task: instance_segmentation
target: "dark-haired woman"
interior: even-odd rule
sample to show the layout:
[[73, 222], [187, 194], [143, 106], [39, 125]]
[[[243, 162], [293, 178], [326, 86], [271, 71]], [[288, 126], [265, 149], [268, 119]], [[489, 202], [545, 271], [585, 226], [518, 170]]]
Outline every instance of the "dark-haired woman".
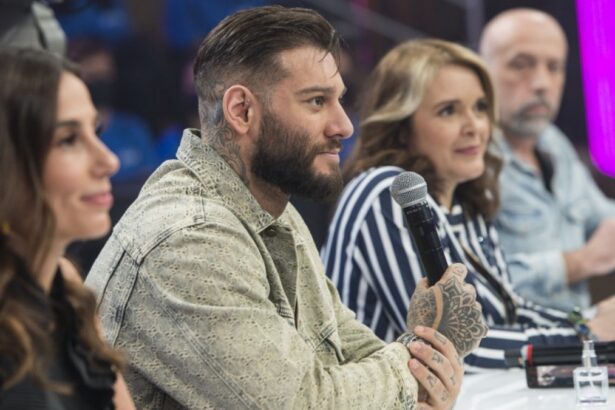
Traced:
[[608, 323], [608, 309], [599, 307], [597, 316], [585, 327], [569, 320], [567, 313], [535, 306], [521, 299], [509, 285], [508, 272], [494, 229], [489, 222], [497, 210], [499, 198], [497, 186], [500, 161], [491, 151], [493, 127], [495, 123], [494, 91], [490, 77], [483, 63], [475, 53], [456, 44], [437, 40], [418, 40], [404, 43], [391, 50], [379, 63], [372, 74], [362, 101], [360, 134], [351, 157], [345, 166], [345, 177], [349, 180], [337, 208], [323, 253], [327, 273], [336, 285], [343, 301], [357, 313], [358, 318], [385, 340], [394, 340], [405, 328], [406, 308], [417, 284], [425, 276], [400, 207], [392, 200], [389, 189], [394, 178], [403, 171], [414, 171], [424, 176], [429, 189], [428, 201], [437, 219], [439, 232], [449, 261], [462, 263], [468, 267], [467, 281], [476, 288], [478, 301], [490, 330], [477, 349], [465, 358], [466, 371], [505, 367], [504, 352], [508, 349], [517, 349], [526, 344], [554, 344], [579, 342], [579, 337], [589, 337], [588, 329], [602, 336], [614, 333]]
[[62, 258], [67, 245], [73, 241], [100, 237], [110, 229], [109, 210], [113, 201], [109, 178], [118, 170], [118, 160], [99, 140], [97, 114], [86, 87], [70, 64], [43, 50], [0, 49], [0, 237], [0, 409], [130, 409], [134, 407], [119, 371], [121, 359], [101, 338], [96, 324], [94, 295], [85, 288], [74, 266]]

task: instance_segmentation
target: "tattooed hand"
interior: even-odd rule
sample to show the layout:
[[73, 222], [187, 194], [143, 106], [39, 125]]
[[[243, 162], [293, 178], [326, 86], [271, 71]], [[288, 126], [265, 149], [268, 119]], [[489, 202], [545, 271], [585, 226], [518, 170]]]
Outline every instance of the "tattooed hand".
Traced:
[[476, 292], [473, 286], [463, 282], [467, 272], [466, 268], [461, 264], [453, 264], [447, 270], [440, 280], [433, 287], [427, 287], [427, 282], [425, 278], [418, 282], [411, 300], [406, 323], [410, 332], [417, 326], [421, 325], [436, 329], [452, 342], [460, 356], [464, 357], [477, 347], [480, 341], [486, 334], [488, 329], [482, 316], [482, 308], [476, 301]]
[[419, 383], [419, 409], [448, 410], [452, 408], [460, 391], [463, 375], [463, 365], [453, 345], [441, 334], [433, 329], [419, 326], [415, 328], [416, 334], [420, 339], [407, 344], [412, 357], [408, 364], [411, 372]]

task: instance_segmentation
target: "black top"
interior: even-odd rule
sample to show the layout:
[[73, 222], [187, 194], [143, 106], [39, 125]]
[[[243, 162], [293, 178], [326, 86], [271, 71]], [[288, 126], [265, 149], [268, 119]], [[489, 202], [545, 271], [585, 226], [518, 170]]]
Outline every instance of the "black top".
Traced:
[[[19, 263], [17, 277], [7, 288], [7, 292], [18, 292], [24, 296], [24, 303], [42, 314], [49, 324], [54, 323], [54, 330], [49, 332], [49, 340], [44, 342], [52, 344], [50, 362], [47, 373], [48, 381], [59, 382], [72, 386], [72, 393], [67, 395], [43, 388], [28, 376], [9, 389], [0, 391], [0, 410], [71, 410], [75, 409], [102, 410], [113, 409], [113, 387], [116, 376], [109, 363], [94, 358], [77, 337], [77, 323], [74, 310], [65, 297], [63, 276], [59, 270], [56, 272], [50, 294], [46, 295], [43, 290], [27, 272], [23, 263]], [[0, 356], [0, 366], [6, 369], [10, 362]]]

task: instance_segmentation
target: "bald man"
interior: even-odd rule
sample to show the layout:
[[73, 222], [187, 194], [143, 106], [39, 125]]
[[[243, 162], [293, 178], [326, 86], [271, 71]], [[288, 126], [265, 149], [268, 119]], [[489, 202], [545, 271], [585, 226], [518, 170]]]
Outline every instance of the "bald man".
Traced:
[[557, 115], [565, 82], [565, 67], [568, 46], [564, 32], [556, 20], [543, 12], [530, 9], [512, 9], [499, 14], [486, 25], [481, 39], [480, 50], [493, 75], [498, 97], [501, 132], [500, 144], [505, 165], [501, 176], [502, 207], [496, 222], [502, 244], [506, 252], [513, 283], [518, 291], [528, 299], [563, 310], [571, 310], [576, 307], [587, 308], [591, 303], [586, 281], [589, 277], [607, 274], [615, 269], [615, 202], [605, 197], [597, 187], [569, 141], [552, 122]]

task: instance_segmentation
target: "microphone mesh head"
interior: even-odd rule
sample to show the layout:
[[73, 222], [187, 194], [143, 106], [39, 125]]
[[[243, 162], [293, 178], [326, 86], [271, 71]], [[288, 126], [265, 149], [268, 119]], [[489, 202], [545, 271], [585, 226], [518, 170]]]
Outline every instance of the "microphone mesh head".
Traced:
[[402, 208], [405, 208], [416, 203], [425, 201], [427, 193], [427, 185], [422, 176], [414, 172], [403, 172], [396, 177], [391, 185], [390, 191], [393, 198]]

